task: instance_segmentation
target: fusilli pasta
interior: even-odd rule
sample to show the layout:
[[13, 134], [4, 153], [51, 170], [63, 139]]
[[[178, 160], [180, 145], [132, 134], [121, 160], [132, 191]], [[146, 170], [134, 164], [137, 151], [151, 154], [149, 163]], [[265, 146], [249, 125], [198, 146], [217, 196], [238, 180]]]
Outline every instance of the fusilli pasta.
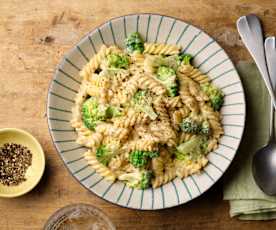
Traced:
[[152, 54], [157, 55], [162, 55], [160, 54], [167, 55], [171, 55], [178, 54], [180, 50], [180, 47], [175, 45], [167, 44], [149, 43], [145, 43], [144, 46], [145, 46], [144, 53]]
[[104, 166], [103, 164], [99, 163], [96, 157], [95, 153], [89, 150], [84, 154], [85, 158], [88, 162], [88, 164], [92, 166], [92, 168], [96, 170], [96, 172], [100, 174], [102, 176], [106, 178], [107, 180], [111, 181], [115, 181], [116, 177], [116, 176], [109, 168]]
[[90, 149], [83, 155], [94, 170], [109, 181], [123, 180], [128, 186], [140, 189], [145, 189], [151, 186], [156, 188], [165, 184], [177, 177], [183, 178], [200, 171], [208, 162], [206, 155], [211, 151], [217, 148], [223, 132], [219, 110], [223, 102], [223, 92], [210, 83], [209, 77], [190, 64], [191, 55], [181, 54], [179, 46], [168, 44], [144, 43], [138, 33], [133, 33], [126, 39], [126, 51], [114, 46], [107, 47], [103, 45], [97, 54], [95, 54], [80, 72], [82, 82], [75, 98], [75, 104], [72, 109], [71, 126], [76, 129], [77, 137], [76, 142]]

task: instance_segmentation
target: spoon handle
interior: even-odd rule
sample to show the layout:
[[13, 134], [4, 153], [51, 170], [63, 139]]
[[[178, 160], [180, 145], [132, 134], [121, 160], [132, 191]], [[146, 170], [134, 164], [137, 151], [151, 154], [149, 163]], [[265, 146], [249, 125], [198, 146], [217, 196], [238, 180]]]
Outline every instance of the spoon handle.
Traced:
[[[275, 37], [267, 37], [265, 41], [265, 48], [266, 60], [268, 68], [270, 78], [270, 82], [271, 80], [273, 90], [275, 90], [276, 86], [276, 41]], [[270, 133], [269, 140], [272, 141], [274, 140], [274, 111], [272, 103], [271, 102], [270, 121]]]
[[276, 102], [275, 98], [269, 77], [266, 63], [265, 56], [263, 41], [263, 35], [260, 21], [257, 16], [253, 14], [248, 14], [250, 15], [240, 17], [237, 22], [237, 25], [238, 31], [242, 39], [242, 40], [249, 51], [255, 62], [262, 76], [267, 88], [274, 106], [276, 109]]

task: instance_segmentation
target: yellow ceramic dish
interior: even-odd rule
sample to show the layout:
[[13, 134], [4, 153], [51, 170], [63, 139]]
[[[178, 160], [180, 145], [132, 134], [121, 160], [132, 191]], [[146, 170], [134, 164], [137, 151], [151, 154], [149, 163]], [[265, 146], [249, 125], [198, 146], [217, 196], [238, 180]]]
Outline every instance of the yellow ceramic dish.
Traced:
[[45, 167], [45, 156], [42, 148], [38, 141], [30, 134], [25, 131], [19, 129], [11, 128], [0, 129], [0, 147], [5, 143], [11, 142], [23, 145], [27, 147], [32, 153], [32, 164], [28, 169], [26, 173], [26, 181], [16, 186], [7, 186], [0, 184], [0, 197], [11, 198], [20, 196], [25, 194], [33, 189], [37, 185], [41, 178], [43, 174]]

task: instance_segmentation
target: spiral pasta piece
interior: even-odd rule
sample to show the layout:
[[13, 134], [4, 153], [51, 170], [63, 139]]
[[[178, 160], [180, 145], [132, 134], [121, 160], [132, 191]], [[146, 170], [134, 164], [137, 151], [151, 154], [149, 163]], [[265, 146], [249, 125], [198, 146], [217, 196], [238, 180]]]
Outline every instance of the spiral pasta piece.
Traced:
[[116, 178], [116, 175], [109, 169], [98, 161], [96, 157], [95, 153], [89, 150], [84, 155], [85, 159], [87, 160], [89, 165], [91, 165], [93, 169], [95, 169], [97, 173], [106, 178], [106, 180], [114, 182]]
[[128, 143], [124, 148], [129, 152], [137, 150], [148, 151], [152, 151], [157, 150], [157, 146], [156, 143], [151, 140], [143, 139], [139, 139], [137, 140], [133, 140], [128, 142]]
[[201, 107], [201, 112], [203, 117], [204, 117], [209, 120], [210, 125], [212, 128], [212, 136], [217, 139], [224, 133], [223, 128], [220, 122], [220, 115], [219, 113], [214, 111], [208, 104], [203, 104]]
[[101, 63], [105, 58], [108, 54], [112, 53], [116, 53], [121, 52], [119, 48], [115, 46], [105, 47], [107, 46], [103, 45], [102, 46], [97, 54], [92, 58], [90, 60], [80, 72], [80, 77], [81, 75], [82, 79], [87, 81], [91, 78], [91, 74], [93, 73], [100, 67]]
[[159, 83], [154, 77], [147, 75], [149, 74], [143, 74], [145, 75], [140, 75], [137, 79], [138, 86], [142, 89], [148, 89], [150, 90], [157, 95], [161, 95], [167, 92], [166, 91], [166, 90], [161, 83]]
[[98, 74], [92, 73], [90, 80], [89, 78], [89, 83], [94, 86], [98, 87], [109, 88], [111, 84], [110, 83], [110, 79], [108, 77], [104, 77]]
[[187, 78], [180, 78], [180, 89], [179, 91], [180, 97], [184, 105], [186, 105], [192, 112], [197, 113], [199, 112], [199, 108], [197, 100], [194, 98], [190, 91], [189, 86], [189, 80], [188, 82]]
[[172, 180], [176, 177], [176, 173], [174, 168], [170, 168], [172, 169], [166, 170], [163, 174], [156, 177], [152, 180], [152, 187], [155, 188], [160, 187], [160, 186], [165, 184]]
[[119, 140], [123, 140], [127, 138], [127, 136], [129, 133], [129, 129], [120, 127], [117, 127], [111, 124], [103, 123], [101, 124], [100, 124], [96, 127], [96, 131], [103, 134], [105, 136], [109, 136]]
[[146, 123], [149, 119], [147, 115], [145, 113], [141, 112], [137, 112], [133, 110], [129, 110], [127, 114], [128, 115], [114, 119], [114, 124], [116, 127], [127, 128], [134, 126], [136, 124], [142, 124]]
[[103, 139], [103, 135], [100, 133], [92, 133], [94, 134], [86, 135], [87, 136], [81, 135], [79, 134], [77, 139], [76, 141], [77, 143], [85, 146], [94, 150], [99, 146], [100, 146], [101, 143]]
[[178, 54], [180, 51], [180, 47], [175, 45], [167, 44], [148, 43], [147, 43], [145, 43], [144, 46], [144, 53], [154, 54], [157, 55], [162, 55], [160, 54], [167, 55], [171, 55]]
[[181, 133], [179, 137], [179, 143], [187, 142], [188, 141], [197, 136], [194, 134], [182, 132]]
[[164, 122], [169, 122], [169, 114], [166, 108], [166, 107], [165, 103], [161, 97], [158, 97], [157, 99], [153, 101], [153, 105], [155, 109], [155, 110], [157, 113], [160, 120]]
[[159, 139], [159, 142], [163, 144], [167, 144], [169, 146], [176, 146], [176, 134], [175, 132], [169, 123], [159, 123], [155, 122], [150, 124], [149, 129], [152, 135]]
[[175, 160], [176, 174], [179, 178], [183, 178], [198, 172], [204, 167], [207, 165], [208, 161], [208, 159], [207, 158], [203, 156], [195, 162], [188, 162], [187, 164], [183, 164], [183, 162], [178, 160]]
[[200, 84], [208, 83], [210, 80], [208, 76], [204, 74], [198, 69], [192, 66], [193, 65], [188, 65], [182, 64], [178, 69], [179, 73], [183, 74], [188, 77], [197, 82]]
[[123, 156], [125, 155], [118, 155], [114, 157], [113, 157], [109, 163], [108, 166], [112, 171], [115, 171], [120, 170], [121, 167], [123, 167], [123, 165], [126, 161], [125, 157]]
[[111, 99], [112, 103], [116, 104], [125, 103], [130, 100], [137, 91], [139, 87], [137, 86], [139, 86], [137, 81], [136, 78], [133, 78], [128, 81], [122, 84], [122, 85], [116, 93], [115, 93], [113, 98]]
[[131, 60], [135, 67], [138, 69], [137, 67], [143, 67], [145, 59], [145, 56], [142, 54], [136, 52], [134, 53], [130, 56], [131, 58]]
[[208, 143], [207, 150], [209, 152], [216, 150], [218, 147], [218, 140], [215, 138], [211, 138], [213, 139], [210, 139]]
[[183, 107], [171, 112], [171, 122], [174, 127], [174, 129], [178, 130], [181, 122], [182, 122], [183, 119], [189, 115], [190, 111], [185, 105], [184, 107]]
[[159, 157], [152, 159], [152, 169], [156, 177], [161, 176], [162, 176], [162, 175], [164, 172], [165, 167], [164, 166], [164, 161], [162, 157]]
[[171, 108], [182, 107], [182, 104], [180, 96], [175, 96], [177, 97], [167, 97], [165, 101], [165, 104], [167, 108]]

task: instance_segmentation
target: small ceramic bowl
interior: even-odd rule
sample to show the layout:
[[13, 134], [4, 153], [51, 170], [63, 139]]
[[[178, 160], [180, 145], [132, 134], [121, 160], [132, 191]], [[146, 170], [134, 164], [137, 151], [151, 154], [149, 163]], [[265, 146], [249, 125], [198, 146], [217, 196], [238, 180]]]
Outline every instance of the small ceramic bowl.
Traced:
[[45, 167], [45, 156], [42, 148], [38, 141], [30, 134], [27, 132], [19, 129], [13, 128], [5, 128], [0, 130], [0, 146], [3, 146], [4, 143], [13, 143], [20, 144], [27, 147], [31, 151], [32, 155], [32, 162], [31, 166], [27, 170], [26, 175], [26, 180], [18, 185], [14, 186], [7, 186], [0, 183], [0, 197], [9, 198], [17, 197], [25, 194], [33, 189], [37, 185], [41, 178], [43, 174]]

